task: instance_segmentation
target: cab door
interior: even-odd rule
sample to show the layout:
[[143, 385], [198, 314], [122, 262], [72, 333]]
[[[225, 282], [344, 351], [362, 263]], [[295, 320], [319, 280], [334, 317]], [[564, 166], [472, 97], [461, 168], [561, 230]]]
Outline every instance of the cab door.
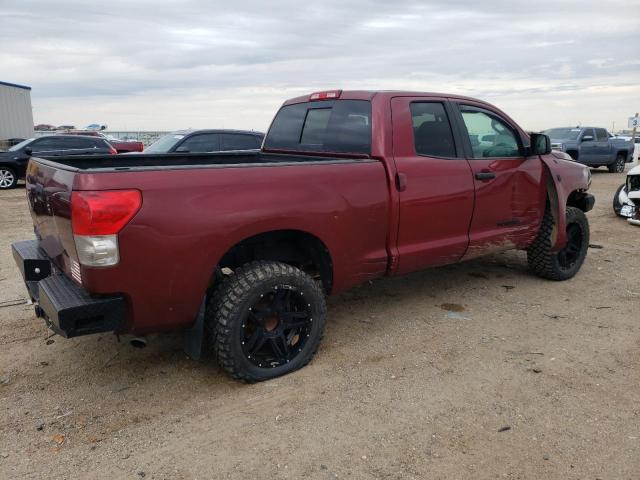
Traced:
[[475, 205], [469, 233], [469, 247], [465, 255], [465, 259], [503, 250], [526, 247], [535, 237], [544, 212], [545, 204], [542, 162], [538, 156], [526, 158], [522, 137], [518, 129], [498, 112], [479, 105], [457, 102], [457, 124], [466, 142], [465, 153], [472, 170], [475, 190]]
[[578, 162], [588, 165], [593, 164], [597, 164], [598, 160], [597, 149], [598, 151], [594, 128], [587, 128], [582, 131], [579, 140], [579, 149]]
[[396, 187], [399, 192], [399, 220], [397, 240], [398, 262], [396, 273], [403, 273], [431, 266], [446, 264], [459, 261], [466, 251], [469, 239], [468, 232], [473, 210], [474, 190], [471, 170], [468, 162], [464, 156], [459, 138], [455, 138], [450, 121], [450, 106], [445, 98], [423, 97], [395, 97], [391, 99], [394, 161], [397, 169]]
[[612, 163], [615, 158], [612, 158], [612, 148], [607, 131], [603, 128], [595, 128], [595, 146], [594, 144], [595, 155], [597, 159], [597, 162], [602, 162], [603, 166], [609, 163]]

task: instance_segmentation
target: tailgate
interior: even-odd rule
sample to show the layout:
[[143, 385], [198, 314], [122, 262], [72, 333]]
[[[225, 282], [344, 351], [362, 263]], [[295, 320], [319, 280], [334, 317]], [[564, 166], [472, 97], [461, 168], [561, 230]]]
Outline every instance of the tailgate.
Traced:
[[59, 269], [81, 284], [79, 267], [71, 224], [71, 192], [76, 171], [65, 169], [63, 165], [50, 161], [43, 161], [33, 157], [29, 163], [26, 176], [26, 187], [27, 197], [36, 235], [39, 241], [39, 245]]

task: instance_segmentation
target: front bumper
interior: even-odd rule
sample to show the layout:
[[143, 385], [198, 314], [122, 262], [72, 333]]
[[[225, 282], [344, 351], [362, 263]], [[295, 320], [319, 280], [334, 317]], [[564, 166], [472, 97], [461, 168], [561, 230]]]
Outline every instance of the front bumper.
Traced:
[[595, 202], [595, 198], [593, 195], [586, 193], [582, 193], [575, 201], [578, 208], [584, 212], [588, 212], [592, 210], [594, 206]]
[[12, 243], [13, 256], [22, 275], [31, 298], [34, 303], [36, 315], [43, 318], [49, 327], [57, 333], [67, 338], [97, 333], [121, 330], [124, 324], [125, 314], [125, 303], [122, 295], [115, 295], [94, 297], [57, 270], [43, 251], [39, 248], [37, 240]]

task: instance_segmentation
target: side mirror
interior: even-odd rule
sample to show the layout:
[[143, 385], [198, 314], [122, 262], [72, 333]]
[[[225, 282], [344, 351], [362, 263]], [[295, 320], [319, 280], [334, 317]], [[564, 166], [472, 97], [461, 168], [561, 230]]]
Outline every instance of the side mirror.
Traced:
[[25, 147], [24, 152], [25, 155], [31, 156], [33, 152], [31, 147], [27, 147], [29, 146]]
[[551, 153], [551, 142], [550, 137], [544, 134], [536, 133], [530, 133], [530, 140], [531, 144], [530, 149], [530, 155], [545, 155]]
[[581, 141], [584, 142], [593, 141], [594, 139], [595, 138], [591, 135], [587, 135], [583, 136]]
[[189, 153], [189, 148], [185, 146], [181, 146], [177, 148], [176, 148], [175, 152], [178, 153]]

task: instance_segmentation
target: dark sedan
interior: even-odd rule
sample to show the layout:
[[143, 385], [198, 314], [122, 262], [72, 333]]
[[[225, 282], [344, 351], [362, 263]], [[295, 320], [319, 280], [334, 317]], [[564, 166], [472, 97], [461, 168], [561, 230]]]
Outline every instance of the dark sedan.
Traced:
[[28, 161], [33, 154], [41, 158], [49, 158], [66, 155], [117, 154], [116, 150], [105, 140], [99, 137], [94, 137], [71, 135], [49, 135], [25, 140], [15, 145], [5, 152], [0, 152], [0, 190], [14, 188], [19, 180], [24, 178]]
[[166, 153], [201, 153], [222, 151], [245, 150], [254, 150], [260, 148], [264, 137], [264, 133], [252, 131], [234, 130], [219, 130], [193, 130], [177, 131], [162, 137], [145, 149], [143, 153], [151, 153], [155, 154]]

